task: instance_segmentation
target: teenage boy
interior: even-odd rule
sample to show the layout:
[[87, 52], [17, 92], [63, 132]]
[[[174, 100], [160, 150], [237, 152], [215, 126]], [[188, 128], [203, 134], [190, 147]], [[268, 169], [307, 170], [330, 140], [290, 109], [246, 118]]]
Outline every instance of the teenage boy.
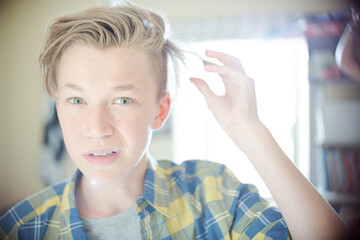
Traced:
[[215, 96], [204, 80], [196, 78], [190, 79], [204, 96], [210, 109], [223, 128], [236, 144], [248, 157], [268, 186], [282, 213], [271, 207], [260, 197], [255, 187], [240, 183], [225, 166], [205, 161], [187, 161], [179, 165], [169, 161], [155, 161], [147, 154], [152, 131], [161, 128], [169, 114], [171, 100], [167, 88], [168, 58], [180, 57], [183, 53], [168, 39], [164, 38], [165, 28], [164, 20], [157, 14], [137, 6], [126, 6], [114, 8], [96, 8], [58, 18], [50, 26], [40, 61], [45, 77], [48, 91], [56, 100], [58, 115], [67, 149], [78, 170], [72, 179], [47, 188], [10, 209], [0, 220], [0, 236], [5, 239], [232, 239], [287, 239], [291, 236], [295, 239], [330, 239], [339, 237], [346, 228], [335, 212], [283, 153], [267, 129], [258, 119], [253, 79], [247, 77], [239, 60], [231, 56], [219, 52], [207, 51], [206, 56], [219, 60], [223, 65], [205, 63], [205, 71], [219, 73], [227, 90], [224, 96]]

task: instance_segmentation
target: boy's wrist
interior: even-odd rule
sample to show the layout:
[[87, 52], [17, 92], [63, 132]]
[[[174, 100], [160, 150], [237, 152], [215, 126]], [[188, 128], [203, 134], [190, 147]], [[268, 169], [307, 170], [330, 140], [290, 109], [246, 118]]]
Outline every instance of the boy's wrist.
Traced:
[[258, 150], [258, 146], [262, 139], [266, 134], [269, 134], [269, 132], [265, 125], [259, 120], [257, 121], [253, 121], [250, 123], [246, 125], [246, 127], [239, 129], [234, 130], [233, 139], [235, 143], [245, 154], [249, 156], [254, 150], [255, 152], [257, 148]]

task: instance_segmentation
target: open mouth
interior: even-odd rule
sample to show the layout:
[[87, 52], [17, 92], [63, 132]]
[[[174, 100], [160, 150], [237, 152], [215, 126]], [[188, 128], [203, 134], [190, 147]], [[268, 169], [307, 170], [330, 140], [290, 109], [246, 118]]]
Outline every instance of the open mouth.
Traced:
[[99, 153], [91, 153], [89, 154], [96, 157], [100, 157], [109, 156], [115, 153], [114, 151], [109, 151], [111, 152]]
[[119, 157], [121, 151], [113, 150], [108, 149], [110, 150], [99, 150], [101, 151], [95, 150], [89, 151], [88, 153], [84, 154], [85, 159], [87, 159], [90, 163], [98, 165], [104, 165], [102, 166], [109, 165], [110, 165], [116, 162]]

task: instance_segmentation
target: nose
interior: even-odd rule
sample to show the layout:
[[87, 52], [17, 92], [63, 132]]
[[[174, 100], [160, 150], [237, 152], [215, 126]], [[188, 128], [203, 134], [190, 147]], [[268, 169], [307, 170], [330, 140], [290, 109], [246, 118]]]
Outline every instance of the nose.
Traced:
[[97, 106], [90, 109], [90, 114], [88, 114], [88, 119], [86, 120], [87, 124], [87, 133], [88, 137], [97, 140], [99, 140], [110, 136], [113, 135], [114, 131], [112, 123], [112, 117], [109, 109], [103, 106]]

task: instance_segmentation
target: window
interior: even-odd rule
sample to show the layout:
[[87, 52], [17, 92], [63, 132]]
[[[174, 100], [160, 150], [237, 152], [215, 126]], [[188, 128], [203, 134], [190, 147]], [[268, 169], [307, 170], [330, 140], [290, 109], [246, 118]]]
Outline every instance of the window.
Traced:
[[[197, 42], [191, 45], [192, 49], [203, 55], [206, 49], [211, 49], [228, 53], [240, 59], [248, 75], [255, 80], [259, 117], [269, 129], [279, 144], [288, 156], [297, 163], [304, 175], [308, 176], [308, 166], [307, 149], [298, 149], [298, 146], [306, 146], [306, 144], [299, 144], [299, 142], [308, 142], [307, 135], [299, 129], [307, 126], [307, 114], [299, 115], [300, 110], [307, 107], [307, 63], [308, 59], [306, 42], [302, 37], [295, 38], [264, 40], [224, 40]], [[270, 199], [270, 193], [260, 177], [246, 157], [232, 142], [222, 130], [208, 109], [202, 96], [191, 82], [186, 80], [191, 76], [207, 79], [210, 86], [217, 94], [222, 94], [224, 90], [220, 78], [215, 74], [205, 73], [200, 59], [195, 57], [187, 60], [187, 69], [182, 70], [187, 73], [182, 78], [175, 102], [175, 106], [173, 110], [173, 154], [175, 162], [179, 162], [189, 159], [205, 159], [226, 164], [243, 183], [251, 183], [257, 186], [262, 196]]]

